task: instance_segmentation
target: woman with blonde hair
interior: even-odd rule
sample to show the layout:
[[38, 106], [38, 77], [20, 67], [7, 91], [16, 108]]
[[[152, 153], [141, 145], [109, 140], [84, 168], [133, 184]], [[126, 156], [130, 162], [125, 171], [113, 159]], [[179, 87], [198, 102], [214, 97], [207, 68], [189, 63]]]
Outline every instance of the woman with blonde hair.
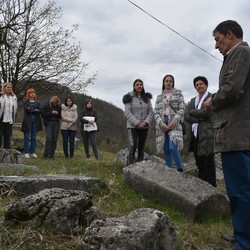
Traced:
[[49, 103], [42, 108], [41, 113], [43, 118], [44, 124], [46, 131], [46, 139], [44, 153], [44, 157], [46, 158], [48, 157], [53, 158], [54, 156], [57, 145], [57, 141], [59, 133], [60, 127], [61, 111], [60, 100], [58, 96], [52, 96], [50, 99]]
[[22, 123], [21, 131], [23, 132], [24, 136], [24, 154], [25, 158], [30, 158], [30, 156], [37, 158], [36, 150], [37, 142], [36, 138], [37, 136], [37, 132], [42, 130], [42, 126], [40, 112], [41, 114], [40, 107], [40, 103], [37, 99], [37, 95], [35, 90], [33, 88], [29, 88], [26, 93], [26, 99], [24, 102], [24, 115]]
[[2, 87], [2, 90], [0, 98], [0, 138], [3, 138], [3, 147], [7, 149], [11, 149], [11, 145], [12, 127], [15, 121], [17, 109], [17, 98], [15, 94], [13, 93], [12, 84], [8, 82], [9, 83], [5, 83]]

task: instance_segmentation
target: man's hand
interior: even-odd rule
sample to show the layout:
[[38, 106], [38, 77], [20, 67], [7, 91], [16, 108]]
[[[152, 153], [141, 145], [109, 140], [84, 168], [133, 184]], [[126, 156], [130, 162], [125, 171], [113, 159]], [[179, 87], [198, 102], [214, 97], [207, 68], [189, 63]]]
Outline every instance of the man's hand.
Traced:
[[205, 101], [203, 103], [205, 108], [208, 112], [211, 108], [211, 97], [210, 97]]

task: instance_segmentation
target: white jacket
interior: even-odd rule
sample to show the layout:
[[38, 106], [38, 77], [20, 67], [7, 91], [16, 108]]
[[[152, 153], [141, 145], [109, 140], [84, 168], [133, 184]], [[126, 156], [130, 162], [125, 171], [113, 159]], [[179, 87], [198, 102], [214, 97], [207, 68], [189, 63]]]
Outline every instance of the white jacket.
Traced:
[[[17, 104], [17, 99], [16, 95], [12, 95], [14, 96], [11, 96], [13, 104], [12, 112], [12, 116], [13, 122], [15, 122], [17, 110], [18, 105]], [[5, 100], [4, 96], [6, 95], [1, 95], [0, 98], [0, 117], [2, 121], [2, 117], [4, 113], [5, 107]]]

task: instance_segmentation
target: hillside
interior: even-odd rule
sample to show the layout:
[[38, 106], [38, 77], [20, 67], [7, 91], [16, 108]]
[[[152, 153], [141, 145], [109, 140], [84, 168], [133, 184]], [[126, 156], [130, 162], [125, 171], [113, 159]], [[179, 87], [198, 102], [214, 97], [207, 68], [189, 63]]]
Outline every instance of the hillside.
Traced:
[[[87, 99], [93, 99], [94, 107], [97, 112], [97, 122], [98, 128], [97, 139], [98, 147], [110, 152], [118, 152], [122, 148], [127, 147], [128, 143], [126, 124], [126, 121], [124, 117], [124, 111], [121, 109], [103, 100], [98, 99], [82, 94], [75, 93], [71, 93], [68, 88], [63, 88], [59, 85], [54, 85], [54, 89], [41, 88], [41, 85], [33, 87], [38, 91], [38, 99], [42, 106], [47, 103], [50, 97], [54, 95], [58, 95], [62, 103], [64, 103], [65, 98], [70, 95], [73, 99], [75, 103], [78, 107], [78, 113], [79, 118], [85, 105]], [[148, 138], [146, 146], [146, 151], [153, 152], [155, 143], [154, 130], [151, 128]], [[21, 122], [23, 118], [23, 108], [22, 101], [19, 101], [19, 110], [17, 118], [17, 122]], [[81, 139], [80, 130], [80, 122], [78, 122], [78, 130], [77, 137]]]

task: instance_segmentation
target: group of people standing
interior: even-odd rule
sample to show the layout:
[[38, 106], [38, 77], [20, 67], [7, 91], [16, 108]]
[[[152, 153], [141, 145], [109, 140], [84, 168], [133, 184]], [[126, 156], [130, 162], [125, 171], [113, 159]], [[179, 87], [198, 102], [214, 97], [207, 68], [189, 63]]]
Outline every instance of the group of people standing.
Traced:
[[[81, 123], [81, 133], [83, 140], [85, 153], [87, 158], [90, 158], [89, 148], [89, 144], [91, 145], [96, 159], [98, 159], [99, 155], [96, 144], [96, 137], [97, 127], [96, 123], [97, 117], [95, 109], [94, 111], [92, 100], [87, 100], [80, 119], [78, 117], [77, 105], [74, 102], [70, 96], [66, 97], [64, 103], [60, 105], [60, 100], [58, 96], [52, 96], [47, 104], [41, 107], [40, 103], [37, 98], [37, 94], [34, 88], [29, 88], [26, 92], [25, 100], [23, 104], [24, 108], [24, 114], [21, 127], [24, 137], [24, 154], [25, 158], [37, 158], [36, 150], [37, 146], [37, 133], [42, 130], [42, 120], [45, 128], [46, 136], [45, 145], [43, 154], [44, 158], [53, 158], [56, 150], [59, 133], [61, 129], [63, 145], [63, 151], [66, 158], [73, 158], [74, 154], [77, 125], [78, 119]], [[11, 146], [12, 126], [15, 121], [17, 110], [17, 98], [13, 91], [11, 83], [5, 83], [2, 87], [2, 91], [0, 97], [0, 142], [2, 147], [10, 150]]]
[[[250, 244], [250, 168], [250, 47], [243, 39], [243, 30], [237, 22], [232, 20], [222, 22], [214, 29], [213, 34], [215, 41], [215, 47], [223, 55], [224, 59], [219, 78], [219, 89], [214, 95], [208, 92], [208, 80], [203, 76], [198, 76], [193, 79], [193, 85], [198, 94], [185, 106], [184, 99], [181, 91], [176, 89], [173, 75], [166, 75], [163, 79], [161, 94], [157, 96], [154, 112], [151, 105], [150, 98], [142, 98], [145, 92], [142, 80], [136, 80], [133, 85], [133, 91], [123, 97], [131, 97], [123, 99], [130, 143], [128, 165], [134, 162], [136, 148], [138, 148], [138, 156], [137, 161], [143, 160], [143, 150], [146, 139], [148, 128], [154, 117], [156, 126], [156, 137], [157, 153], [163, 151], [167, 167], [172, 167], [172, 156], [175, 161], [177, 170], [182, 172], [181, 149], [185, 152], [193, 152], [199, 172], [199, 177], [216, 187], [216, 178], [214, 153], [221, 153], [221, 158], [227, 193], [230, 201], [234, 236], [234, 242], [231, 248], [215, 247], [214, 250], [250, 250]], [[186, 126], [186, 132], [183, 149], [183, 139], [181, 123], [184, 119]], [[136, 86], [140, 82], [140, 88]]]
[[[204, 76], [199, 76], [194, 79], [194, 87], [198, 93], [196, 97], [192, 98], [186, 107], [182, 91], [175, 88], [175, 80], [173, 75], [169, 74], [163, 77], [161, 94], [157, 96], [154, 111], [151, 102], [152, 95], [145, 92], [142, 80], [136, 79], [133, 84], [133, 91], [123, 96], [123, 102], [125, 105], [125, 116], [127, 120], [127, 124], [129, 141], [129, 151], [127, 165], [143, 160], [144, 148], [149, 127], [155, 118], [156, 134], [156, 151], [159, 156], [163, 154], [167, 167], [173, 168], [173, 159], [178, 172], [183, 172], [183, 164], [181, 156], [181, 151], [190, 152], [194, 152], [196, 162], [199, 172], [199, 177], [216, 187], [216, 180], [213, 147], [214, 134], [212, 116], [212, 112], [205, 109], [203, 102], [212, 95], [207, 91], [208, 81]], [[185, 119], [186, 125], [186, 130], [185, 141], [183, 138], [183, 129], [181, 124]], [[137, 159], [134, 158], [137, 149]]]
[[[142, 80], [136, 79], [133, 84], [133, 90], [123, 97], [129, 140], [129, 146], [128, 165], [136, 161], [142, 161], [144, 156], [144, 149], [149, 127], [155, 118], [156, 132], [156, 143], [157, 153], [163, 152], [167, 167], [173, 167], [172, 158], [174, 160], [178, 171], [183, 172], [183, 164], [181, 158], [181, 151], [193, 152], [199, 172], [199, 177], [216, 187], [216, 180], [214, 154], [220, 151], [227, 193], [231, 204], [232, 220], [235, 242], [231, 248], [214, 248], [214, 250], [250, 250], [250, 244], [250, 157], [250, 47], [243, 39], [243, 30], [236, 21], [228, 20], [220, 23], [214, 30], [213, 34], [215, 41], [215, 46], [225, 58], [220, 73], [218, 90], [214, 95], [208, 92], [208, 80], [203, 76], [198, 76], [193, 79], [193, 84], [197, 94], [186, 106], [182, 92], [175, 88], [175, 81], [173, 75], [167, 75], [163, 78], [161, 94], [157, 96], [154, 111], [151, 104], [152, 94], [145, 92]], [[49, 103], [41, 109], [35, 90], [31, 88], [27, 92], [24, 107], [25, 112], [22, 127], [24, 135], [24, 151], [27, 158], [31, 156], [36, 157], [36, 139], [37, 131], [41, 130], [41, 115], [46, 129], [46, 142], [44, 152], [44, 157], [53, 157], [56, 149], [58, 135], [61, 127], [63, 142], [64, 157], [74, 157], [74, 142], [77, 125], [77, 107], [70, 96], [66, 98], [64, 104], [60, 105], [60, 99], [56, 96], [51, 97]], [[13, 92], [11, 83], [5, 83], [0, 94], [0, 145], [8, 149], [11, 145], [12, 126], [15, 121], [17, 109], [17, 98]], [[86, 156], [90, 158], [88, 146], [90, 141], [96, 158], [98, 158], [98, 152], [95, 143], [95, 132], [97, 131], [96, 114], [91, 100], [88, 100], [80, 120], [82, 124], [81, 129]], [[187, 130], [184, 143], [181, 122], [186, 121]], [[68, 144], [70, 148], [68, 153]]]

